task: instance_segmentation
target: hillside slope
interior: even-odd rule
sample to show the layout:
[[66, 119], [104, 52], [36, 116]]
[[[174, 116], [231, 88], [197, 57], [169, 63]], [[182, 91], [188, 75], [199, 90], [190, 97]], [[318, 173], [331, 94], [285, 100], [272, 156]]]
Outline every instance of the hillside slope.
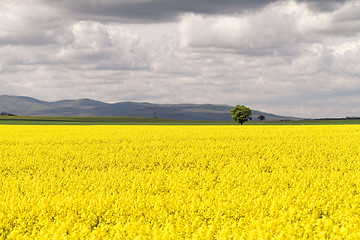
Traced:
[[[68, 100], [64, 100], [52, 102], [48, 102], [29, 97], [0, 95], [0, 112], [7, 112], [22, 116], [37, 116], [78, 117], [116, 116], [119, 117], [143, 117], [152, 118], [154, 117], [166, 119], [193, 120], [232, 121], [230, 111], [233, 106], [224, 105], [202, 104], [156, 104], [144, 102], [130, 102], [106, 103], [90, 99]], [[299, 120], [300, 118], [280, 116], [255, 110], [252, 110], [254, 121], [260, 115], [264, 115], [267, 120]]]

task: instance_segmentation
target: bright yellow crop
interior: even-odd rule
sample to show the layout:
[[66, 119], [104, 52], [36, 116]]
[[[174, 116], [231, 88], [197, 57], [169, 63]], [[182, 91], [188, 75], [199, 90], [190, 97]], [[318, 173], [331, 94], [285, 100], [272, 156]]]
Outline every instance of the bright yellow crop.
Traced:
[[360, 126], [157, 126], [0, 126], [0, 238], [9, 239], [210, 239], [360, 239]]

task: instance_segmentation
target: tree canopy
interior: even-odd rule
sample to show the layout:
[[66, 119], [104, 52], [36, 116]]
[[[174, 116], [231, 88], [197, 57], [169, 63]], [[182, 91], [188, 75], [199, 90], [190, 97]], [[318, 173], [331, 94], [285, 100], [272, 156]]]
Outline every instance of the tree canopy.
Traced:
[[259, 117], [258, 115], [258, 119], [261, 121], [265, 120], [266, 117], [264, 115], [260, 115]]
[[232, 115], [232, 119], [236, 122], [240, 123], [239, 124], [243, 125], [243, 123], [249, 120], [251, 120], [252, 112], [251, 114], [251, 109], [245, 106], [241, 105], [242, 106], [238, 105], [231, 109], [230, 111]]

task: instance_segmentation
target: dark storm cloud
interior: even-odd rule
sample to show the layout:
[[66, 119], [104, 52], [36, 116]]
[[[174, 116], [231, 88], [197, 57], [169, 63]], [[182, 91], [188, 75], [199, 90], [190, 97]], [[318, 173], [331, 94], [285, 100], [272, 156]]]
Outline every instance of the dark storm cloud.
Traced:
[[[79, 14], [85, 17], [97, 17], [102, 20], [120, 19], [125, 22], [155, 22], [174, 21], [180, 15], [184, 13], [195, 13], [208, 15], [221, 14], [236, 14], [251, 11], [262, 8], [273, 2], [280, 2], [284, 0], [221, 0], [180, 0], [142, 0], [124, 1], [114, 0], [104, 1], [86, 0], [72, 1], [68, 0], [60, 1], [53, 1], [47, 0], [48, 4], [53, 4], [66, 9], [73, 14]], [[331, 0], [326, 1], [320, 0], [303, 0], [299, 2], [306, 2], [316, 10], [325, 11], [332, 9], [342, 3], [347, 1]]]
[[334, 10], [335, 9], [347, 2], [353, 1], [351, 0], [297, 0], [297, 2], [304, 2], [308, 4], [311, 8], [317, 11], [325, 12]]
[[123, 1], [90, 1], [86, 0], [74, 1], [66, 0], [64, 1], [48, 1], [50, 5], [51, 3], [69, 10], [73, 13], [77, 14], [102, 17], [110, 19], [111, 18], [120, 18], [125, 21], [138, 22], [154, 22], [171, 21], [177, 18], [179, 14], [190, 12], [204, 14], [225, 14], [241, 12], [262, 7], [274, 1], [272, 0], [262, 0], [258, 1], [242, 0], [226, 0], [222, 1], [214, 0], [180, 0], [182, 1], [174, 0]]

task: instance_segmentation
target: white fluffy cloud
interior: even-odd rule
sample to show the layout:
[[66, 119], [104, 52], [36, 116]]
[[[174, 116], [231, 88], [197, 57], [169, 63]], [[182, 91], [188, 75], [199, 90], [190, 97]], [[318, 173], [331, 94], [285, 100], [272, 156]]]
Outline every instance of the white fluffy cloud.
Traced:
[[[288, 11], [280, 7], [271, 7], [263, 9], [259, 13], [236, 16], [207, 16], [191, 14], [185, 15], [180, 23], [179, 31], [181, 35], [181, 41], [184, 46], [199, 48], [204, 47], [226, 48], [233, 49], [250, 53], [255, 50], [268, 49], [276, 49], [294, 41], [293, 37], [296, 35], [296, 29], [294, 27], [297, 17], [296, 12]], [[266, 55], [267, 52], [260, 52]]]
[[326, 38], [357, 36], [360, 31], [360, 6], [359, 2], [347, 3], [335, 11], [329, 12], [315, 12], [310, 9], [306, 3], [298, 3], [294, 1], [282, 1], [271, 4], [260, 10], [246, 14], [227, 16], [228, 15], [209, 16], [190, 13], [182, 17], [179, 28], [182, 44], [186, 46], [199, 48], [206, 47], [229, 48], [249, 52], [253, 50], [261, 50], [261, 53], [269, 54], [263, 50], [269, 49], [274, 51], [280, 48], [286, 48], [296, 45], [317, 42], [323, 43]]
[[91, 69], [111, 69], [115, 70], [138, 69], [143, 69], [148, 67], [146, 56], [142, 54], [141, 50], [137, 48], [139, 41], [139, 37], [127, 30], [117, 24], [102, 24], [98, 22], [88, 21], [81, 21], [73, 24], [70, 28], [71, 36], [69, 40], [69, 43], [62, 47], [57, 56], [57, 60], [61, 61], [64, 63], [77, 64], [85, 66]]
[[[27, 95], [47, 100], [88, 97], [111, 102], [118, 101], [148, 101], [160, 103], [174, 103], [189, 102], [193, 103], [244, 104], [256, 109], [280, 114], [307, 117], [334, 117], [360, 115], [360, 80], [359, 40], [360, 28], [360, 5], [358, 1], [333, 1], [330, 9], [317, 0], [315, 5], [308, 1], [260, 1], [256, 4], [243, 0], [236, 4], [226, 0], [221, 8], [218, 2], [212, 0], [206, 5], [201, 5], [201, 1], [188, 1], [184, 4], [172, 1], [164, 5], [162, 0], [138, 1], [139, 6], [151, 6], [152, 12], [146, 11], [142, 16], [140, 9], [135, 8], [134, 1], [91, 1], [87, 8], [84, 1], [78, 1], [71, 9], [68, 1], [57, 2], [24, 0], [15, 1], [5, 0], [0, 3], [2, 18], [0, 25], [0, 94]], [[128, 6], [128, 13], [113, 11]], [[148, 20], [157, 24], [143, 24]], [[164, 19], [173, 23], [160, 23]], [[160, 10], [155, 6], [164, 6]]]

